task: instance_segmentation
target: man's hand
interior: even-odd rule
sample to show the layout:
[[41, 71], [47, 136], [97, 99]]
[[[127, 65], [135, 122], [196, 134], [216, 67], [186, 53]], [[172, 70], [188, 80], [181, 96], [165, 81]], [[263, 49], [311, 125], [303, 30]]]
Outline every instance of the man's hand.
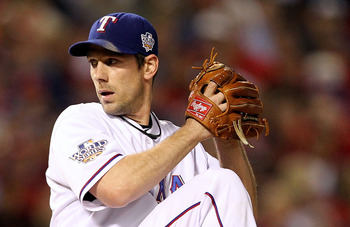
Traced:
[[[205, 89], [203, 95], [205, 96], [218, 106], [222, 112], [226, 111], [227, 107], [227, 103], [224, 102], [225, 100], [224, 94], [221, 92], [216, 92], [218, 87], [217, 83], [212, 82], [211, 81]], [[202, 141], [210, 138], [213, 137], [213, 134], [201, 124], [199, 122], [192, 118], [187, 118], [186, 122], [186, 126], [188, 124], [191, 129], [192, 127], [192, 131], [194, 132], [198, 131], [201, 136], [200, 141]]]
[[259, 138], [260, 133], [265, 129], [267, 136], [269, 134], [267, 120], [261, 116], [263, 108], [262, 102], [259, 99], [259, 91], [256, 85], [248, 81], [240, 74], [222, 63], [214, 61], [216, 54], [214, 56], [212, 51], [210, 61], [206, 60], [200, 68], [201, 72], [191, 81], [190, 88], [191, 93], [189, 97], [189, 103], [185, 114], [186, 118], [194, 118], [211, 132], [213, 136], [227, 140], [241, 140], [245, 145], [249, 145], [247, 138], [255, 137]]

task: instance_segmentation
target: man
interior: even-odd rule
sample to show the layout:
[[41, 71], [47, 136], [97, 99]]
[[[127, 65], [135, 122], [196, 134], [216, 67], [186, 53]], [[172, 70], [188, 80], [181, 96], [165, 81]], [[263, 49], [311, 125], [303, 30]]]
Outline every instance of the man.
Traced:
[[[212, 134], [194, 119], [189, 118], [181, 128], [168, 121], [159, 120], [151, 110], [152, 92], [153, 81], [158, 69], [158, 39], [155, 29], [145, 18], [129, 13], [114, 13], [101, 18], [93, 24], [87, 41], [77, 43], [70, 47], [69, 53], [74, 56], [86, 56], [90, 64], [90, 72], [100, 103], [90, 103], [70, 106], [60, 115], [55, 124], [50, 144], [49, 165], [46, 175], [51, 191], [50, 205], [52, 210], [51, 226], [213, 226], [256, 226], [253, 213], [256, 208], [255, 180], [243, 146], [238, 140], [225, 140], [215, 139], [218, 160], [209, 155], [199, 142], [212, 138]], [[227, 107], [222, 93], [216, 93], [217, 85], [210, 82], [204, 94], [224, 111]]]

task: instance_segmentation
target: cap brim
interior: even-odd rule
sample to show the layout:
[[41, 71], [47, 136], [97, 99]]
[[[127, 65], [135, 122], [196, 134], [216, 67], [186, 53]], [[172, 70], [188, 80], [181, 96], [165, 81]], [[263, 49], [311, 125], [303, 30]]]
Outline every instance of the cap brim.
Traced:
[[138, 52], [125, 47], [120, 47], [118, 48], [110, 42], [105, 40], [99, 39], [94, 39], [92, 40], [84, 41], [73, 44], [69, 49], [69, 54], [73, 56], [87, 56], [87, 54], [92, 44], [95, 45], [102, 47], [106, 49], [117, 53], [130, 54], [137, 54]]

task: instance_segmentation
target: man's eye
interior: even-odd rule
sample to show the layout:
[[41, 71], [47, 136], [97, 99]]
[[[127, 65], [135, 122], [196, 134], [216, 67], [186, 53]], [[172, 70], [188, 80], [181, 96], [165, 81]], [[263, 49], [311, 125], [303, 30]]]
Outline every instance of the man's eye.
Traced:
[[109, 58], [106, 63], [107, 65], [111, 65], [115, 64], [119, 62], [119, 60], [114, 58]]
[[97, 63], [99, 63], [95, 60], [90, 60], [89, 62], [90, 64], [93, 68], [97, 67]]

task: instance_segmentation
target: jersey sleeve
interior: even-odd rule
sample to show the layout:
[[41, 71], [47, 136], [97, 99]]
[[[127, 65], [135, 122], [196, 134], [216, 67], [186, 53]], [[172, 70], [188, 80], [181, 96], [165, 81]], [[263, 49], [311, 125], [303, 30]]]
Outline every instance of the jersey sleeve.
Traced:
[[101, 119], [92, 115], [76, 112], [60, 118], [56, 123], [54, 128], [50, 146], [51, 158], [52, 160], [50, 164], [54, 165], [60, 176], [61, 182], [65, 187], [69, 187], [80, 201], [84, 207], [90, 210], [99, 210], [105, 207], [98, 199], [88, 201], [83, 198], [91, 188], [108, 170], [125, 156], [116, 140], [108, 132], [108, 128]]

